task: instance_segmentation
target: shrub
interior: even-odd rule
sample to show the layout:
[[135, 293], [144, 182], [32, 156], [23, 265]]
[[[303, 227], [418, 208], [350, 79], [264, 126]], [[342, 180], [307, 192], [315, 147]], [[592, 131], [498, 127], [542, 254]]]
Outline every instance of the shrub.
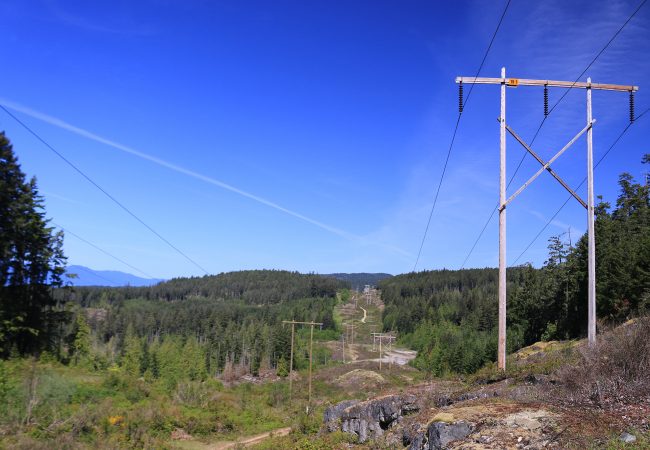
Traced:
[[650, 395], [650, 316], [625, 324], [612, 331], [600, 336], [595, 346], [582, 348], [577, 362], [562, 369], [558, 373], [562, 388], [567, 394], [567, 400], [580, 404], [594, 404], [601, 406], [611, 403], [632, 403], [645, 396]]

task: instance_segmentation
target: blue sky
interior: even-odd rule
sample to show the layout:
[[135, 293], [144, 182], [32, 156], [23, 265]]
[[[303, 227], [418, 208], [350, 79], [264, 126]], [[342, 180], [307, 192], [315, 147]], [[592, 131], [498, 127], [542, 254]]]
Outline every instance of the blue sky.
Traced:
[[[412, 270], [457, 116], [457, 75], [474, 76], [506, 2], [332, 1], [28, 1], [6, 0], [0, 6], [3, 22], [3, 72], [0, 102], [117, 199], [211, 273], [252, 268], [278, 268], [309, 272], [407, 272]], [[511, 77], [574, 80], [638, 5], [639, 1], [512, 1], [481, 74], [497, 78], [503, 65]], [[204, 274], [119, 208], [1, 111], [0, 126], [12, 141], [26, 174], [35, 175], [53, 221], [156, 278]], [[418, 269], [459, 267], [498, 199], [499, 87], [476, 86], [466, 107]], [[638, 113], [650, 105], [650, 6], [645, 5], [587, 73], [596, 82], [640, 85], [636, 100]], [[567, 197], [563, 189], [546, 172], [508, 208], [508, 259], [511, 264]], [[649, 118], [636, 122], [596, 172], [596, 194], [615, 202], [618, 175], [625, 170], [640, 178], [645, 174], [639, 159], [648, 149]], [[533, 147], [547, 160], [585, 125], [585, 91], [573, 90], [549, 117]], [[594, 91], [594, 153], [597, 160], [628, 123], [628, 94]], [[508, 89], [507, 122], [529, 142], [543, 117], [542, 89], [532, 88]], [[539, 266], [545, 260], [547, 237], [571, 230], [574, 239], [586, 229], [586, 212], [572, 200], [522, 259]], [[64, 247], [70, 264], [135, 272], [68, 234]], [[553, 166], [574, 187], [586, 174], [586, 141], [584, 137]], [[494, 219], [466, 265], [470, 267], [497, 266], [497, 223]], [[538, 169], [537, 163], [528, 156], [509, 192], [514, 190]], [[508, 171], [511, 175], [524, 150], [513, 140], [508, 139]], [[550, 90], [551, 105], [563, 91]]]

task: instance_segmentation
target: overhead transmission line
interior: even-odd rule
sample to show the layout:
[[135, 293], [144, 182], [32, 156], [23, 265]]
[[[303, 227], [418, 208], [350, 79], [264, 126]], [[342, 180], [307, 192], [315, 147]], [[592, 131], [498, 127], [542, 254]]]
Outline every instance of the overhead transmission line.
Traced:
[[[540, 236], [548, 227], [570, 200], [572, 196], [569, 197], [560, 207], [540, 230], [515, 260], [512, 265], [514, 266], [521, 258], [532, 246]], [[634, 118], [634, 122], [630, 122], [622, 131], [606, 151], [595, 164], [594, 169], [597, 168], [609, 153], [617, 144], [631, 126], [650, 110], [650, 107]], [[583, 178], [579, 185], [573, 190], [576, 191], [586, 182], [586, 178]]]
[[[468, 104], [474, 85], [472, 84], [466, 97], [463, 101], [462, 92], [462, 84], [459, 93], [459, 111], [449, 147], [443, 167], [442, 173], [435, 193], [434, 199], [421, 242], [419, 248], [416, 260], [413, 269], [414, 272], [417, 267], [430, 225], [431, 221], [437, 202], [450, 157], [455, 141], [460, 122], [464, 108]], [[484, 54], [481, 62], [476, 73], [476, 77], [478, 77], [482, 69], [505, 16], [511, 2], [511, 0], [508, 0], [487, 48]]]
[[[578, 76], [570, 87], [567, 87], [561, 96], [545, 114], [538, 127], [529, 145], [531, 148], [534, 143], [546, 121], [549, 116], [563, 100], [572, 88], [591, 67], [596, 61], [605, 51], [644, 5], [648, 0], [643, 0], [627, 19], [585, 68]], [[490, 214], [488, 218], [474, 242], [470, 250], [466, 256], [460, 268], [463, 269], [492, 219], [495, 213], [498, 209], [499, 205], [497, 204]], [[525, 152], [519, 161], [516, 168], [507, 184], [506, 189], [509, 188], [527, 156], [527, 152]], [[548, 99], [545, 96], [545, 101]]]
[[54, 222], [50, 222], [54, 225], [59, 228], [67, 234], [74, 236], [74, 237], [92, 247], [108, 256], [132, 269], [144, 275], [148, 278], [154, 278], [153, 276], [142, 270], [134, 266], [114, 255], [105, 250], [93, 243]]
[[204, 268], [165, 238], [119, 201], [98, 184], [52, 146], [26, 124], [8, 110], [4, 105], [0, 104], [1, 109], [44, 145], [99, 190], [112, 201], [146, 228], [171, 248], [207, 275], [210, 274]]

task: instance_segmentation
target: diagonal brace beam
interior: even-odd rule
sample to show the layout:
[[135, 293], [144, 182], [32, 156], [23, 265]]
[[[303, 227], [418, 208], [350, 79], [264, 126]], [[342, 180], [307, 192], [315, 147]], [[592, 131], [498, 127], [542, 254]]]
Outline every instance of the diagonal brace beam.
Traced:
[[543, 171], [548, 169], [548, 167], [572, 145], [586, 132], [592, 127], [596, 120], [594, 119], [586, 126], [554, 156], [546, 163], [507, 200], [504, 204], [500, 205], [499, 210], [501, 211], [538, 177]]
[[[524, 142], [522, 138], [508, 125], [506, 123], [506, 129], [543, 167], [546, 164], [532, 148]], [[576, 192], [569, 187], [550, 166], [547, 166], [546, 169], [578, 202], [586, 209], [587, 205], [579, 196]]]

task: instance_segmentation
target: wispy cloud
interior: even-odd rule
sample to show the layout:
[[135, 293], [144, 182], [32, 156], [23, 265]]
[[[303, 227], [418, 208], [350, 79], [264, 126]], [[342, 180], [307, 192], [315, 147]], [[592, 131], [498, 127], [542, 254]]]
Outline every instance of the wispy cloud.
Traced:
[[98, 135], [68, 123], [60, 119], [35, 110], [15, 102], [0, 97], [0, 103], [8, 108], [88, 139], [148, 161], [173, 171], [224, 189], [311, 224], [329, 232], [349, 240], [355, 241], [365, 245], [375, 245], [406, 256], [411, 256], [411, 254], [395, 246], [381, 242], [373, 241], [365, 237], [357, 235], [327, 224], [285, 207], [267, 199], [251, 193], [219, 180], [188, 169]]
[[111, 5], [110, 14], [112, 20], [109, 20], [109, 14], [103, 14], [101, 22], [85, 17], [77, 12], [73, 13], [67, 10], [63, 7], [55, 0], [49, 0], [47, 3], [52, 16], [67, 25], [87, 31], [119, 35], [134, 36], [148, 36], [155, 33], [152, 27], [148, 25], [138, 24], [127, 14], [116, 12], [117, 9], [114, 4]]
[[48, 198], [53, 198], [67, 202], [73, 204], [80, 205], [84, 204], [82, 202], [66, 197], [55, 193], [43, 190], [39, 191], [46, 196]]

